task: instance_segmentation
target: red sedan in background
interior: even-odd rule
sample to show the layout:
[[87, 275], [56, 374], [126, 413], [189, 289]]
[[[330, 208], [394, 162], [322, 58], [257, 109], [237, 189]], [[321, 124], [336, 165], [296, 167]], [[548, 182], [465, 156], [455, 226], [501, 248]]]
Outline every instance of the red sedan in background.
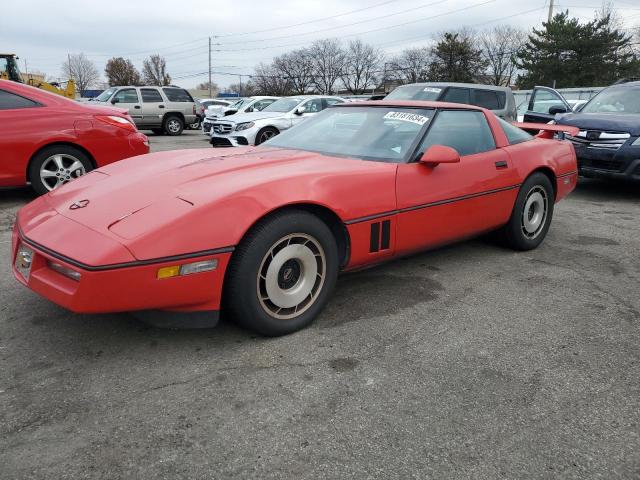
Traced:
[[91, 170], [128, 157], [148, 153], [149, 147], [146, 135], [140, 134], [125, 109], [90, 106], [29, 86], [0, 79], [0, 181], [0, 187], [31, 185], [37, 193], [43, 194]]

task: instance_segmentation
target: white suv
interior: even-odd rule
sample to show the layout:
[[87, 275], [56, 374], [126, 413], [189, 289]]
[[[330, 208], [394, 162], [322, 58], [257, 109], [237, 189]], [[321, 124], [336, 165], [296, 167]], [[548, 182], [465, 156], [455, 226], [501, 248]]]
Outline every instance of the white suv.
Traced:
[[261, 111], [265, 108], [279, 99], [279, 97], [263, 96], [255, 96], [251, 97], [243, 98], [234, 103], [226, 106], [213, 106], [206, 109], [205, 116], [205, 120], [203, 121], [202, 130], [204, 134], [210, 134], [211, 126], [217, 118], [224, 117], [237, 114], [257, 112]]
[[227, 147], [232, 146], [258, 145], [272, 137], [332, 105], [345, 102], [342, 98], [331, 96], [303, 95], [281, 98], [259, 112], [238, 114], [214, 120], [211, 129], [211, 143], [214, 147], [223, 146]]

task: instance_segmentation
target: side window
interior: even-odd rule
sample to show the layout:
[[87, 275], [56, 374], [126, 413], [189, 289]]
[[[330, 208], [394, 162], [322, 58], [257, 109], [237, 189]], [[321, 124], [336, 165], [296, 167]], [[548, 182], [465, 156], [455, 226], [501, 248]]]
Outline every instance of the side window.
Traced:
[[473, 104], [487, 109], [494, 110], [501, 108], [498, 101], [498, 97], [495, 91], [490, 90], [486, 90], [474, 89], [473, 92], [474, 95]]
[[174, 102], [193, 102], [193, 98], [191, 96], [185, 89], [166, 87], [162, 89], [169, 100], [169, 101]]
[[442, 101], [455, 103], [470, 104], [470, 94], [469, 89], [465, 88], [449, 87], [446, 92], [442, 99]]
[[479, 153], [495, 149], [495, 143], [492, 132], [483, 113], [479, 111], [459, 110], [440, 110], [431, 125], [425, 138], [422, 142], [419, 150], [421, 154], [433, 145], [440, 145], [452, 147], [462, 156]]
[[344, 101], [340, 99], [336, 98], [329, 98], [325, 100], [328, 106], [337, 104], [344, 103]]
[[319, 112], [323, 110], [322, 99], [316, 98], [318, 99], [313, 99], [306, 102], [304, 105], [306, 108], [305, 113], [315, 113]]
[[14, 94], [4, 90], [0, 90], [0, 110], [16, 109], [31, 108], [41, 106], [36, 102], [26, 98], [19, 95]]
[[139, 91], [141, 91], [142, 101], [145, 103], [160, 103], [164, 101], [161, 95], [158, 90], [151, 88], [143, 88]]
[[561, 99], [551, 92], [546, 90], [536, 90], [533, 97], [530, 101], [529, 110], [535, 113], [549, 114], [550, 108], [555, 106], [556, 107], [565, 107]]
[[261, 111], [276, 100], [272, 99], [264, 99], [266, 100], [261, 100], [256, 102], [253, 106], [253, 110], [256, 111]]
[[138, 95], [136, 89], [122, 89], [117, 92], [113, 98], [119, 103], [138, 103], [139, 101]]
[[510, 144], [512, 145], [533, 139], [533, 137], [529, 134], [523, 130], [507, 122], [500, 118], [497, 119], [501, 125]]

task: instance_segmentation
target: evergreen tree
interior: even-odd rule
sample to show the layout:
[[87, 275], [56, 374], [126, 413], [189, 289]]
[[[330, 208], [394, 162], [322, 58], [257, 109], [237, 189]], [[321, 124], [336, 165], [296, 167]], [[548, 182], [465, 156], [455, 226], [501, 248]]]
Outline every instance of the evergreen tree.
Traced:
[[483, 58], [481, 49], [476, 47], [474, 38], [467, 32], [457, 33], [445, 32], [437, 44], [432, 51], [432, 62], [430, 68], [429, 78], [433, 81], [464, 82], [476, 82], [484, 73], [487, 63]]
[[577, 18], [569, 18], [568, 11], [557, 14], [551, 22], [543, 23], [543, 29], [534, 29], [523, 49], [519, 53], [519, 67], [527, 72], [519, 77], [518, 83], [521, 88], [530, 88], [536, 85], [555, 86], [559, 88], [608, 85], [621, 78], [640, 75], [640, 62], [633, 52], [631, 36], [624, 33], [614, 25], [610, 13], [581, 25]]

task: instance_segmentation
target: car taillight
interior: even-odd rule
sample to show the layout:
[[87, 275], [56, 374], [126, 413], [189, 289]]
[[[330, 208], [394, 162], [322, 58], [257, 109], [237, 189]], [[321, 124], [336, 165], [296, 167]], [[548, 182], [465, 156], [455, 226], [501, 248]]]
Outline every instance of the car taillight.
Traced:
[[129, 120], [127, 118], [113, 115], [106, 116], [100, 115], [96, 115], [95, 118], [100, 121], [107, 124], [133, 132], [137, 132], [136, 126]]
[[196, 108], [195, 103], [192, 107], [193, 111], [191, 112], [195, 115], [196, 113]]

